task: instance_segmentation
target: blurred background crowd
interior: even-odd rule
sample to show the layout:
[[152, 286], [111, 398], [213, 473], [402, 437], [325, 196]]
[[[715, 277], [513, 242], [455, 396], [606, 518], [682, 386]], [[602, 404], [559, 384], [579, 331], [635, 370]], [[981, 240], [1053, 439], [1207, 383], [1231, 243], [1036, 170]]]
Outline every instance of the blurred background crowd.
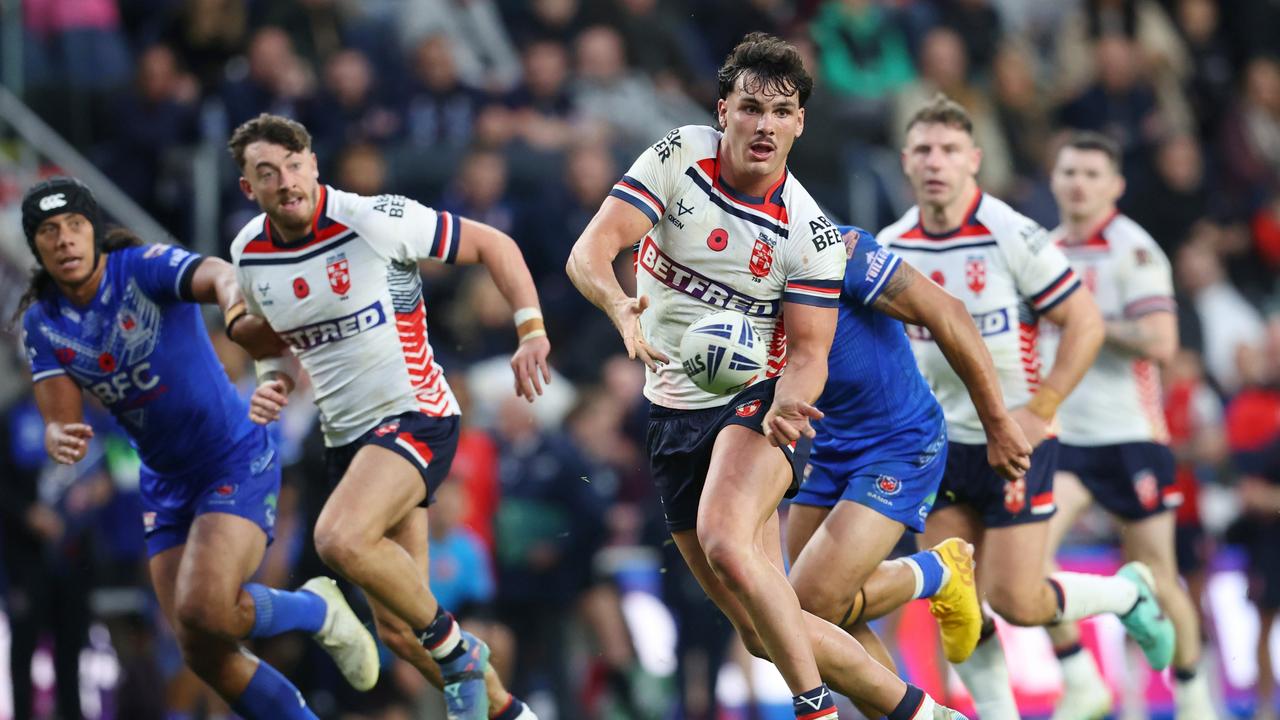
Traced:
[[[232, 127], [263, 111], [294, 116], [311, 130], [324, 182], [361, 194], [397, 193], [494, 225], [516, 238], [540, 288], [557, 373], [550, 395], [531, 407], [513, 399], [506, 359], [515, 346], [510, 311], [484, 271], [426, 270], [431, 340], [466, 408], [466, 427], [450, 483], [432, 512], [432, 581], [440, 600], [491, 639], [504, 678], [547, 719], [715, 717], [719, 668], [748, 663], [667, 542], [646, 469], [641, 365], [627, 362], [611, 325], [574, 292], [562, 270], [570, 247], [636, 153], [677, 125], [713, 122], [716, 67], [743, 33], [766, 29], [797, 44], [817, 82], [789, 167], [834, 219], [879, 230], [912, 204], [897, 162], [905, 117], [939, 90], [970, 110], [984, 155], [981, 186], [1048, 227], [1058, 223], [1046, 176], [1056, 138], [1070, 128], [1103, 131], [1121, 143], [1129, 188], [1120, 207], [1149, 230], [1174, 263], [1183, 351], [1163, 376], [1186, 504], [1179, 512], [1180, 563], [1199, 597], [1216, 570], [1238, 570], [1266, 634], [1280, 602], [1280, 285], [1280, 2], [1263, 0], [292, 0], [3, 0], [0, 48], [6, 86], [176, 238], [206, 253], [224, 255], [238, 228], [256, 212], [237, 189], [237, 172], [222, 148]], [[21, 235], [17, 203], [29, 182], [58, 170], [12, 131], [0, 113], [0, 368], [0, 534], [13, 677], [34, 676], [39, 708], [78, 702], [86, 718], [217, 717], [227, 712], [186, 673], [144, 581], [135, 459], [107, 417], [99, 417], [96, 454], [74, 469], [49, 467], [10, 318], [32, 263]], [[309, 530], [326, 489], [313, 407], [297, 401], [277, 431], [288, 464], [276, 538], [262, 572], [266, 582], [291, 587], [324, 570], [310, 545]], [[299, 637], [256, 647], [297, 681], [322, 717], [431, 717], [441, 713], [418, 674], [388, 657], [383, 683], [369, 696], [346, 691], [327, 659]], [[214, 331], [229, 374], [250, 393], [253, 380], [247, 357]], [[1090, 516], [1074, 536], [1076, 551], [1111, 539], [1105, 519]], [[1270, 699], [1272, 668], [1259, 656], [1260, 693]], [[1207, 621], [1208, 641], [1222, 648], [1221, 626]]]

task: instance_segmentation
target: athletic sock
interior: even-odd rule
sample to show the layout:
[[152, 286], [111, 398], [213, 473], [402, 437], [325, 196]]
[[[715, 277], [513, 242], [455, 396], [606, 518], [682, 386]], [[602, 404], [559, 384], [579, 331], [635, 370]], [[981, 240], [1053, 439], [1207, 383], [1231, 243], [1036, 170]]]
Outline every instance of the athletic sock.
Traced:
[[816, 688], [793, 696], [793, 709], [797, 720], [838, 720], [838, 713], [834, 703], [834, 696], [825, 683]]
[[894, 710], [886, 716], [886, 720], [914, 720], [927, 705], [931, 705], [931, 701], [921, 689], [907, 682], [907, 690], [903, 697]]
[[453, 616], [442, 608], [438, 607], [434, 620], [424, 629], [415, 633], [419, 638], [421, 643], [438, 663], [443, 664], [450, 662], [466, 653], [467, 647], [462, 637], [460, 628]]
[[257, 669], [242, 694], [232, 705], [232, 709], [245, 720], [319, 720], [307, 706], [300, 692], [281, 674], [267, 663], [259, 660]]
[[326, 618], [327, 606], [324, 600], [314, 593], [303, 590], [290, 592], [274, 589], [255, 583], [247, 583], [242, 587], [254, 600], [254, 623], [248, 636], [254, 638], [272, 637], [289, 631], [302, 630], [313, 634], [321, 631]]
[[964, 662], [954, 666], [958, 674], [972, 697], [978, 716], [984, 720], [1018, 720], [1019, 716], [1011, 688], [1003, 649], [992, 619], [985, 618], [981, 638], [973, 654]]
[[1123, 615], [1133, 609], [1139, 598], [1138, 588], [1133, 582], [1123, 577], [1086, 574], [1069, 572], [1056, 572], [1048, 580], [1058, 598], [1058, 614], [1054, 621], [1074, 621], [1104, 613]]
[[518, 698], [513, 695], [509, 695], [508, 701], [498, 713], [489, 720], [514, 720], [525, 710], [525, 704]]
[[1058, 658], [1063, 675], [1065, 687], [1069, 690], [1075, 688], [1087, 688], [1097, 685], [1105, 685], [1100, 671], [1092, 654], [1084, 649], [1081, 643], [1077, 642], [1062, 648], [1055, 648], [1055, 654]]
[[901, 559], [911, 570], [915, 578], [915, 588], [912, 599], [932, 597], [949, 580], [950, 572], [949, 568], [943, 564], [938, 553], [932, 550], [926, 550]]
[[1188, 683], [1196, 679], [1197, 671], [1194, 667], [1189, 669], [1179, 668], [1174, 668], [1173, 673], [1176, 681], [1182, 683]]

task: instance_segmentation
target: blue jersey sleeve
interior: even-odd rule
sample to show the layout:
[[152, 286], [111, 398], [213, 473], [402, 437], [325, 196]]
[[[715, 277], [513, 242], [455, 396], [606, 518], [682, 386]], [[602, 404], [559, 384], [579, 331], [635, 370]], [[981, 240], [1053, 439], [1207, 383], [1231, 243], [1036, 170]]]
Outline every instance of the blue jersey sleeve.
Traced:
[[888, 249], [877, 243], [873, 235], [865, 230], [854, 226], [839, 226], [846, 247], [847, 263], [843, 283], [843, 296], [861, 305], [872, 306], [901, 264], [900, 258]]
[[62, 363], [58, 358], [44, 331], [44, 313], [37, 303], [26, 310], [23, 317], [23, 326], [22, 341], [33, 383], [58, 375], [66, 373]]
[[191, 291], [192, 278], [203, 256], [180, 247], [166, 244], [156, 244], [127, 249], [128, 274], [136, 279], [144, 293], [158, 301], [194, 301]]

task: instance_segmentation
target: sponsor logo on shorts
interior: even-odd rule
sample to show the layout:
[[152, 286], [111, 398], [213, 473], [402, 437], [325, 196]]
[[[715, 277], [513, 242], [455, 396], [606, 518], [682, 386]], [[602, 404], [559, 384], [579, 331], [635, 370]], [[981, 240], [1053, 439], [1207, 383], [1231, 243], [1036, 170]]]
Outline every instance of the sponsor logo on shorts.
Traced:
[[756, 415], [762, 404], [760, 400], [756, 399], [739, 405], [735, 408], [735, 414], [739, 417], [751, 417]]

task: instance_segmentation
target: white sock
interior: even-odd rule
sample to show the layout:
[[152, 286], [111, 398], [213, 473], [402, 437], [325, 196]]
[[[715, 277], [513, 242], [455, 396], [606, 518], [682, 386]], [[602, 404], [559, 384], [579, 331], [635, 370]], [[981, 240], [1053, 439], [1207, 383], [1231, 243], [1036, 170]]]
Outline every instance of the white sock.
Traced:
[[1139, 594], [1137, 586], [1126, 578], [1115, 576], [1106, 576], [1068, 572], [1059, 572], [1051, 575], [1051, 580], [1057, 583], [1062, 593], [1062, 607], [1055, 621], [1074, 621], [1104, 613], [1122, 615], [1132, 609], [1138, 600]]
[[1064, 679], [1064, 684], [1068, 692], [1074, 689], [1087, 689], [1099, 685], [1106, 686], [1094, 656], [1086, 648], [1059, 660]]
[[962, 681], [972, 697], [978, 717], [984, 720], [1021, 720], [1013, 695], [1002, 646], [998, 635], [994, 634], [980, 642], [972, 655], [963, 663], [954, 666]]
[[936, 703], [926, 692], [922, 702], [916, 713], [912, 715], [910, 720], [933, 720]]

